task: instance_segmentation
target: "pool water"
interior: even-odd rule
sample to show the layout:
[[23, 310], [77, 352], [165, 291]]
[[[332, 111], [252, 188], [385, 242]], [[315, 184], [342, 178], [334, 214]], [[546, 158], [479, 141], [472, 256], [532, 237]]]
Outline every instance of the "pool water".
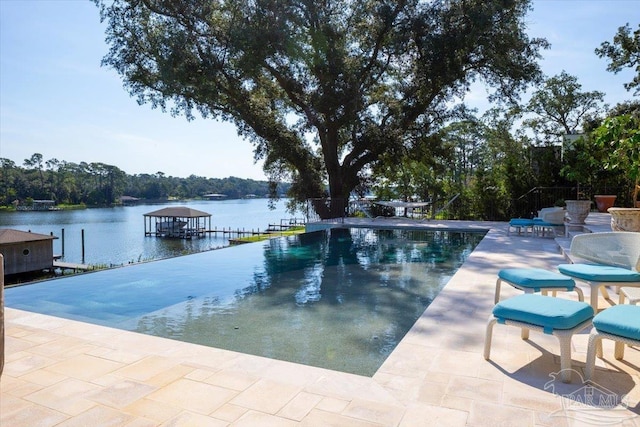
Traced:
[[389, 230], [352, 228], [308, 233], [180, 257], [58, 279], [6, 289], [6, 305], [10, 307], [261, 356], [363, 375], [372, 376], [479, 242], [485, 234], [444, 231]]

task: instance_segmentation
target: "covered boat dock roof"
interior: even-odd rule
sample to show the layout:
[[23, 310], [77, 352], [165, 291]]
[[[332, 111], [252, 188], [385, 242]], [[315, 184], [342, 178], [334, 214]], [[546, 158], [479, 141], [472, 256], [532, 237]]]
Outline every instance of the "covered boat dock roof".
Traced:
[[211, 214], [191, 208], [183, 206], [178, 206], [174, 207], [169, 207], [148, 213], [144, 214], [145, 217], [171, 217], [190, 218], [194, 218], [211, 217]]
[[[174, 206], [143, 214], [145, 221], [145, 236], [178, 237], [182, 238], [203, 237], [206, 231], [211, 229], [211, 214], [191, 208], [183, 206]], [[155, 218], [155, 231], [152, 225], [152, 218]]]

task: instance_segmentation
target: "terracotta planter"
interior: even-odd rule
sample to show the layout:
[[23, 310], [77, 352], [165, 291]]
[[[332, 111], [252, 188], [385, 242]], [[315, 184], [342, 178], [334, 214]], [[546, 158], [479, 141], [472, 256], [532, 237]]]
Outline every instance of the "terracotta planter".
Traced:
[[608, 209], [613, 206], [617, 197], [616, 195], [595, 195], [594, 197], [596, 204], [596, 206], [599, 212], [607, 212]]
[[614, 207], [607, 210], [611, 215], [611, 227], [613, 231], [623, 231], [640, 232], [640, 208], [618, 208]]
[[565, 200], [567, 215], [569, 218], [569, 224], [584, 224], [587, 217], [590, 211], [592, 202], [589, 200]]

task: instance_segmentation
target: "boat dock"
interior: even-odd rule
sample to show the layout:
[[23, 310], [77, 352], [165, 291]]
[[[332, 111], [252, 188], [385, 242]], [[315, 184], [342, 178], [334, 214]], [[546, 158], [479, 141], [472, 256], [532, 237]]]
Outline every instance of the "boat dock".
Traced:
[[89, 271], [94, 269], [94, 267], [90, 265], [86, 264], [75, 263], [63, 262], [57, 260], [53, 260], [53, 267], [62, 269], [73, 270], [74, 272], [83, 271]]
[[286, 231], [296, 227], [302, 227], [307, 223], [302, 219], [295, 218], [291, 219], [282, 219], [279, 224], [269, 224], [266, 230], [254, 229], [248, 230], [244, 229], [236, 229], [228, 228], [203, 230], [203, 233], [205, 233], [217, 235], [218, 233], [232, 237], [242, 237], [276, 233]]

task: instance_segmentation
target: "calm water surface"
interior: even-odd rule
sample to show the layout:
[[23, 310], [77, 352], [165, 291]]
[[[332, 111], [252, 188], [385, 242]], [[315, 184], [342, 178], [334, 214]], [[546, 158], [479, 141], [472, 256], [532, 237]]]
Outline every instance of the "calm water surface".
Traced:
[[0, 228], [10, 228], [44, 234], [52, 234], [59, 238], [54, 241], [54, 254], [62, 254], [62, 228], [65, 236], [63, 261], [77, 263], [83, 262], [81, 232], [84, 228], [85, 254], [84, 263], [96, 265], [117, 265], [162, 258], [228, 246], [228, 237], [224, 237], [220, 234], [192, 240], [145, 237], [143, 214], [155, 211], [166, 206], [186, 206], [212, 214], [211, 223], [212, 228], [227, 229], [266, 230], [269, 224], [279, 224], [282, 219], [288, 219], [293, 216], [286, 212], [286, 201], [277, 201], [275, 210], [268, 209], [268, 199], [236, 199], [216, 201], [192, 201], [149, 205], [141, 204], [135, 206], [58, 211], [0, 213]]
[[363, 375], [372, 376], [482, 238], [483, 234], [424, 231], [357, 229], [336, 229], [331, 231], [310, 233], [153, 262], [144, 263], [6, 289], [6, 306], [189, 342]]

